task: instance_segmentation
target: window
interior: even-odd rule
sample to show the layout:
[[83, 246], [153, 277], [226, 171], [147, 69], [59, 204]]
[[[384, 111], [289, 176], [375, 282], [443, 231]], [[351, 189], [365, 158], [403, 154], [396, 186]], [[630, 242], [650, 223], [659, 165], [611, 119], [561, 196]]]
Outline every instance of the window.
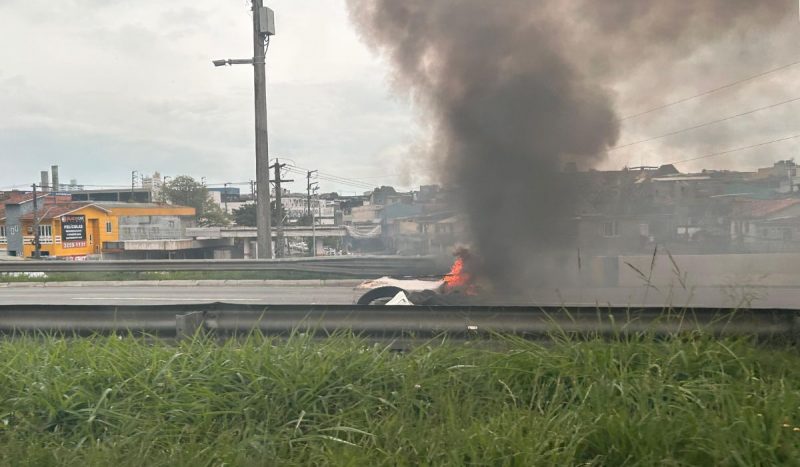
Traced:
[[106, 233], [112, 233], [113, 227], [112, 222], [110, 221], [106, 221], [105, 225], [105, 229]]
[[6, 233], [6, 229], [4, 225], [3, 225], [1, 226], [0, 227], [0, 243], [7, 243]]
[[40, 225], [39, 228], [39, 234], [40, 238], [47, 238], [52, 237], [52, 226], [50, 225]]
[[604, 222], [603, 227], [603, 237], [615, 237], [619, 235], [618, 228], [618, 224], [616, 220], [611, 220], [613, 221]]

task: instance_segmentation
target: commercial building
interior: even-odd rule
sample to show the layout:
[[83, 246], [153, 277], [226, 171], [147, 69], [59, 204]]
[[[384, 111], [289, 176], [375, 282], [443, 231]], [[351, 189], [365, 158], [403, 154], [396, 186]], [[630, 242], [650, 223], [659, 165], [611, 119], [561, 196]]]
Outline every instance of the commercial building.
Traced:
[[41, 256], [68, 259], [83, 259], [108, 255], [117, 258], [124, 250], [127, 241], [185, 239], [185, 229], [193, 225], [195, 212], [194, 208], [151, 203], [129, 203], [74, 201], [70, 195], [48, 194], [37, 195], [35, 212], [33, 194], [15, 192], [5, 195], [6, 200], [0, 201], [0, 250], [6, 250], [8, 256], [32, 257], [35, 251], [36, 229], [37, 223]]

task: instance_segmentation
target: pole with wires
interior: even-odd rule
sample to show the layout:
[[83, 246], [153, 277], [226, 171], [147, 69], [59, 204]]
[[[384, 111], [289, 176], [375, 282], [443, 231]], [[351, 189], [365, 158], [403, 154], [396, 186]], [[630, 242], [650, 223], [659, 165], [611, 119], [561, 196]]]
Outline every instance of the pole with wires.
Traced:
[[273, 258], [271, 235], [269, 161], [267, 121], [266, 84], [265, 59], [266, 52], [271, 36], [275, 34], [274, 12], [263, 5], [263, 0], [252, 0], [253, 28], [253, 45], [254, 53], [252, 59], [235, 59], [213, 60], [214, 66], [219, 66], [245, 64], [252, 64], [254, 71], [255, 138], [256, 168], [256, 214], [257, 236], [257, 258]]
[[274, 169], [275, 196], [276, 230], [276, 246], [275, 251], [277, 259], [284, 257], [285, 245], [283, 227], [283, 220], [282, 191], [281, 182], [293, 182], [294, 180], [281, 179], [281, 169], [287, 164], [281, 164], [276, 157], [275, 163], [269, 167]]
[[33, 183], [32, 187], [33, 195], [33, 213], [34, 247], [33, 257], [36, 259], [41, 259], [41, 248], [39, 227], [40, 221], [39, 222], [38, 208], [37, 185]]
[[317, 170], [309, 170], [306, 175], [307, 181], [307, 189], [306, 212], [306, 217], [311, 216], [311, 194], [312, 186], [318, 183], [315, 182], [313, 184], [311, 181], [312, 174], [317, 173]]

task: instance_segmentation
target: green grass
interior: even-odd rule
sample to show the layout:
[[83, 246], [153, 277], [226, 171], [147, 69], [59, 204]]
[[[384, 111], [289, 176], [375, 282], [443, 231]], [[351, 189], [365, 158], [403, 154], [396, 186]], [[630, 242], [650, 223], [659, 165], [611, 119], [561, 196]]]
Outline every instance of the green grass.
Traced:
[[329, 279], [343, 279], [356, 278], [360, 276], [353, 276], [320, 272], [292, 271], [185, 271], [163, 272], [133, 272], [121, 271], [119, 272], [78, 272], [48, 273], [43, 276], [32, 276], [22, 273], [0, 273], [0, 282], [54, 282], [77, 281], [118, 281], [141, 280], [275, 280]]
[[202, 338], [173, 345], [133, 338], [99, 337], [85, 339], [23, 338], [0, 340], [0, 465], [351, 465], [753, 465], [798, 464], [800, 455], [800, 387], [800, 358], [795, 348], [759, 348], [742, 341], [716, 341], [702, 336], [662, 341], [643, 338], [626, 342], [558, 342], [545, 346], [507, 338], [498, 351], [458, 344], [424, 346], [403, 354], [346, 335], [316, 342], [299, 335], [283, 342], [256, 337], [221, 344]]

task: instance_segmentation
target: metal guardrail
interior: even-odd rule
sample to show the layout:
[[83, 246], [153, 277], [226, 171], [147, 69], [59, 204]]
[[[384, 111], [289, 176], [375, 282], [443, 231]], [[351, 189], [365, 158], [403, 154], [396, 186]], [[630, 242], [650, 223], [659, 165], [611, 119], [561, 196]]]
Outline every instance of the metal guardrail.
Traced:
[[528, 307], [456, 307], [452, 306], [434, 307], [335, 305], [248, 305], [221, 303], [156, 305], [6, 305], [0, 306], [0, 333], [37, 332], [79, 334], [130, 332], [165, 337], [185, 337], [201, 330], [225, 337], [257, 330], [267, 335], [286, 335], [298, 330], [324, 336], [338, 331], [347, 330], [366, 337], [386, 339], [422, 339], [444, 334], [455, 339], [477, 338], [492, 333], [512, 334], [531, 339], [544, 338], [554, 333], [587, 336], [612, 336], [645, 333], [668, 335], [701, 331], [717, 336], [753, 336], [761, 340], [778, 339], [800, 341], [800, 310], [766, 309], [729, 311], [706, 308], [667, 312], [660, 308]]
[[291, 258], [276, 260], [147, 260], [143, 261], [125, 260], [103, 261], [60, 261], [56, 260], [42, 261], [0, 261], [0, 272], [112, 272], [191, 271], [295, 271], [327, 273], [365, 277], [370, 276], [397, 275], [440, 275], [447, 272], [448, 266], [431, 257], [367, 256], [334, 256], [310, 258]]

